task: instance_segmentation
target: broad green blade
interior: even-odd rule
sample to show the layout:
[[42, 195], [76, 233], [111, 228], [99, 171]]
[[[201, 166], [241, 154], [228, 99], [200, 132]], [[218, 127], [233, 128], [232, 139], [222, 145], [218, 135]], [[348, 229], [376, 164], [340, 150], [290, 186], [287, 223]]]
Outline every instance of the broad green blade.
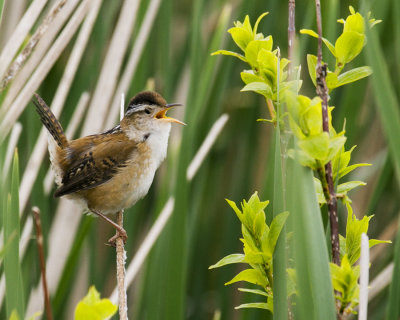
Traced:
[[[279, 236], [275, 249], [273, 263], [273, 273], [274, 285], [273, 289], [274, 295], [273, 303], [274, 307], [273, 319], [287, 319], [288, 312], [287, 297], [287, 287], [286, 276], [287, 278], [286, 269], [286, 246], [285, 242], [286, 236], [286, 228], [284, 226]], [[274, 161], [274, 195], [273, 204], [273, 215], [276, 216], [285, 210], [284, 199], [284, 190], [283, 185], [281, 152], [280, 135], [280, 127], [275, 128]]]
[[293, 246], [295, 265], [297, 275], [299, 296], [297, 300], [296, 314], [295, 319], [319, 320], [320, 319], [336, 319], [333, 295], [333, 289], [331, 283], [328, 254], [320, 211], [315, 192], [312, 171], [308, 168], [302, 167], [294, 161], [288, 161], [288, 193], [287, 197], [290, 214], [289, 218], [293, 229]]
[[19, 168], [18, 155], [16, 150], [14, 157], [11, 181], [11, 192], [8, 196], [7, 203], [7, 208], [4, 212], [3, 220], [4, 222], [4, 243], [8, 243], [4, 256], [4, 268], [6, 283], [6, 304], [7, 318], [9, 318], [15, 309], [21, 318], [24, 318], [25, 312], [24, 308], [25, 308], [23, 292], [22, 278], [20, 266], [19, 251], [20, 228], [19, 213]]
[[393, 81], [390, 76], [385, 56], [382, 49], [376, 32], [378, 27], [376, 27], [371, 30], [369, 28], [365, 28], [368, 41], [366, 48], [365, 47], [368, 64], [373, 69], [372, 82], [374, 94], [382, 124], [382, 127], [384, 131], [389, 148], [390, 154], [393, 160], [398, 183], [400, 186], [400, 150], [399, 146], [400, 128], [400, 107], [396, 96], [395, 89], [393, 85]]

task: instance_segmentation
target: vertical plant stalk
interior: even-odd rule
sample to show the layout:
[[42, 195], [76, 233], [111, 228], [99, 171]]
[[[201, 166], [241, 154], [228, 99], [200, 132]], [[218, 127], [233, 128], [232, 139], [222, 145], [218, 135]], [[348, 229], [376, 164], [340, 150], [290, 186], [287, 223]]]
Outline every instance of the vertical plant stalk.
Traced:
[[[327, 69], [327, 65], [322, 63], [322, 30], [321, 15], [320, 0], [316, 0], [316, 11], [318, 35], [318, 51], [317, 55], [316, 78], [317, 86], [316, 90], [318, 95], [322, 101], [322, 115], [323, 131], [329, 133], [328, 97], [328, 90], [326, 82]], [[339, 234], [338, 226], [337, 203], [337, 199], [334, 187], [332, 171], [332, 164], [330, 160], [325, 166], [325, 175], [327, 192], [325, 192], [330, 222], [331, 230], [332, 259], [335, 264], [340, 265], [340, 257]]]
[[34, 219], [36, 232], [36, 240], [38, 248], [40, 266], [42, 277], [43, 292], [45, 309], [46, 311], [46, 316], [48, 320], [52, 320], [53, 318], [48, 289], [47, 282], [46, 271], [46, 267], [44, 255], [43, 242], [43, 235], [41, 225], [40, 215], [40, 211], [38, 207], [32, 207], [32, 211]]
[[[125, 279], [125, 269], [126, 253], [124, 247], [124, 242], [122, 237], [116, 237], [116, 251], [117, 273], [117, 279], [119, 303], [119, 310], [120, 320], [128, 320], [127, 313], [127, 299]], [[117, 212], [116, 219], [119, 226], [123, 227], [123, 209], [122, 211]]]
[[0, 86], [0, 90], [1, 92], [14, 77], [30, 54], [36, 46], [36, 45], [43, 35], [48, 28], [50, 24], [56, 17], [65, 4], [67, 0], [59, 0], [54, 6], [49, 13], [43, 22], [32, 36], [27, 44], [23, 50], [14, 61], [6, 73], [6, 74], [2, 80]]
[[289, 0], [288, 3], [288, 58], [290, 62], [288, 66], [288, 71], [289, 77], [291, 77], [293, 69], [294, 59], [294, 52], [295, 30], [295, 0]]

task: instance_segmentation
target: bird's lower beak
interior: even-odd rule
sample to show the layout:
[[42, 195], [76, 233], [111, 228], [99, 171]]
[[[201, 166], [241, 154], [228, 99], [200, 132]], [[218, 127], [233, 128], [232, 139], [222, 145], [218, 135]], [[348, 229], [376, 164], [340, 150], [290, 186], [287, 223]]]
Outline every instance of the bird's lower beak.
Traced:
[[170, 109], [176, 106], [182, 106], [182, 104], [175, 103], [173, 104], [167, 104], [165, 109], [162, 110], [158, 112], [155, 116], [155, 118], [161, 120], [169, 122], [174, 122], [179, 124], [186, 125], [185, 123], [177, 119], [170, 117], [166, 116], [166, 112]]

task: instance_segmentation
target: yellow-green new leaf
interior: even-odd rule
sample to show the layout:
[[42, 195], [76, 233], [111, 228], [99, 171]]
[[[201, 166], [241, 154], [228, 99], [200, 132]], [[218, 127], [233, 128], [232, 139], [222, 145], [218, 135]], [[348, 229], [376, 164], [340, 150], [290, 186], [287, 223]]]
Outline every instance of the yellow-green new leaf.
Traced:
[[249, 42], [245, 50], [245, 56], [248, 63], [254, 68], [258, 67], [258, 63], [257, 61], [258, 55], [261, 49], [264, 49], [271, 52], [273, 44], [272, 37], [270, 36], [266, 38], [262, 40], [253, 40]]
[[264, 250], [269, 254], [273, 255], [275, 248], [277, 240], [289, 214], [290, 213], [286, 211], [279, 214], [273, 219], [270, 225], [270, 229], [267, 238], [267, 247], [262, 249]]
[[251, 293], [259, 295], [266, 296], [266, 297], [270, 296], [269, 294], [264, 291], [256, 289], [239, 288], [238, 289], [239, 291], [244, 292]]
[[234, 41], [239, 47], [244, 52], [249, 42], [253, 40], [254, 36], [250, 25], [249, 18], [247, 15], [243, 24], [239, 23], [241, 22], [236, 22], [235, 27], [229, 29], [228, 31], [231, 35]]
[[237, 275], [230, 281], [224, 284], [227, 285], [241, 281], [245, 281], [251, 283], [262, 286], [264, 289], [268, 284], [266, 277], [258, 270], [254, 269], [246, 269], [241, 272]]
[[337, 64], [342, 66], [348, 63], [353, 60], [357, 56], [358, 56], [362, 49], [364, 45], [365, 35], [353, 31], [343, 32], [336, 41], [335, 46], [335, 50], [336, 54]]
[[299, 147], [307, 154], [312, 158], [324, 162], [328, 156], [329, 144], [329, 136], [327, 132], [323, 132], [317, 135], [308, 137], [303, 140], [299, 141], [298, 142]]
[[271, 98], [273, 93], [271, 88], [267, 83], [263, 82], [251, 82], [243, 87], [241, 90], [242, 92], [247, 91], [252, 91], [262, 95], [266, 97], [267, 98]]
[[372, 70], [369, 66], [365, 66], [361, 67], [355, 68], [344, 73], [339, 75], [337, 79], [337, 83], [336, 87], [338, 87], [346, 84], [351, 83], [366, 77], [372, 74]]
[[117, 306], [113, 304], [109, 299], [100, 299], [100, 295], [93, 285], [91, 286], [88, 293], [78, 304], [75, 310], [75, 320], [103, 320], [108, 318], [115, 314], [118, 308]]
[[236, 309], [253, 308], [263, 309], [270, 310], [272, 313], [273, 309], [273, 304], [263, 303], [259, 302], [261, 303], [252, 303], [242, 304], [234, 308]]
[[245, 255], [243, 254], [231, 254], [223, 258], [215, 264], [208, 267], [210, 269], [218, 268], [229, 264], [241, 263], [245, 263]]
[[232, 51], [224, 50], [217, 50], [211, 54], [212, 56], [217, 55], [224, 55], [233, 56], [240, 59], [241, 60], [247, 63], [247, 62], [246, 58], [242, 55], [238, 53]]

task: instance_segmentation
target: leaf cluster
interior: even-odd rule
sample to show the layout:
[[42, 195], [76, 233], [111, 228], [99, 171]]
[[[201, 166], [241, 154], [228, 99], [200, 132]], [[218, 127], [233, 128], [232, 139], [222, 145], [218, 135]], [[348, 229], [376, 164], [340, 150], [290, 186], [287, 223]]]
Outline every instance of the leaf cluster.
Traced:
[[241, 223], [242, 231], [243, 254], [232, 254], [225, 257], [209, 268], [211, 269], [234, 263], [246, 263], [251, 267], [242, 271], [226, 284], [226, 285], [241, 281], [245, 281], [262, 287], [262, 290], [242, 289], [238, 290], [248, 292], [266, 297], [266, 302], [252, 303], [242, 305], [237, 308], [247, 308], [252, 307], [265, 309], [273, 311], [273, 278], [272, 273], [273, 265], [272, 261], [276, 243], [288, 216], [288, 212], [283, 212], [274, 217], [271, 223], [267, 224], [264, 210], [268, 205], [270, 201], [260, 201], [256, 191], [247, 202], [244, 199], [239, 210], [235, 202], [227, 199], [228, 204], [232, 207]]
[[[341, 303], [340, 311], [346, 313], [355, 313], [354, 309], [358, 304], [359, 289], [358, 280], [360, 272], [360, 267], [356, 264], [360, 257], [361, 247], [361, 236], [363, 233], [367, 234], [369, 223], [373, 216], [365, 216], [360, 220], [354, 215], [350, 204], [346, 204], [348, 213], [346, 228], [346, 237], [340, 236], [340, 245], [341, 265], [339, 266], [333, 263], [330, 263], [333, 289], [341, 294], [336, 296], [336, 297]], [[369, 239], [369, 246], [370, 248], [378, 244], [385, 243], [391, 243], [391, 241], [387, 241], [374, 239]]]

